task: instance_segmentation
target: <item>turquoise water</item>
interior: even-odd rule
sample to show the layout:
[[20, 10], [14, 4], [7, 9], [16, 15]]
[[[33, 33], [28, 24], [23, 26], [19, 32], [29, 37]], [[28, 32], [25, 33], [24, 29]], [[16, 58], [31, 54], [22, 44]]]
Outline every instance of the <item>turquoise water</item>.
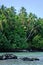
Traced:
[[[43, 65], [43, 52], [15, 52], [15, 53], [13, 52], [13, 53], [11, 53], [11, 54], [14, 54], [15, 55], [18, 56], [18, 59], [15, 60], [16, 59], [0, 60], [0, 65]], [[34, 58], [36, 57], [36, 58], [39, 58], [40, 59], [40, 61], [24, 61], [19, 59], [20, 57], [31, 57], [31, 58], [33, 57]], [[5, 54], [5, 53], [0, 53], [0, 55]], [[9, 53], [10, 54], [10, 53]]]

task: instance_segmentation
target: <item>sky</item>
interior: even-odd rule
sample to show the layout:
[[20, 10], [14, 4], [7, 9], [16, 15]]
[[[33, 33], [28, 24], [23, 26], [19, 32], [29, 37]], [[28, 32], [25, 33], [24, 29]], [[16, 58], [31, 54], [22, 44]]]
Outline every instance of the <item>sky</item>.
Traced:
[[43, 18], [43, 0], [0, 0], [0, 6], [3, 5], [7, 7], [15, 6], [13, 7], [15, 7], [17, 11], [19, 11], [21, 7], [25, 7], [27, 12], [30, 13], [31, 11], [34, 15], [35, 13], [37, 17], [39, 17]]

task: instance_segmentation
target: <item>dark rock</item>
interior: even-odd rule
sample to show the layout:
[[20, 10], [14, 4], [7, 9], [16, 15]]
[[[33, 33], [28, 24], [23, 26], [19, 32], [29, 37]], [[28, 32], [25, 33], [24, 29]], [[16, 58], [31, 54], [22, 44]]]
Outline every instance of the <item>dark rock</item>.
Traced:
[[17, 56], [16, 56], [12, 54], [5, 54], [6, 59], [17, 59]]
[[33, 58], [23, 57], [25, 58], [20, 58], [24, 61], [39, 61], [39, 59], [37, 58]]
[[0, 60], [5, 60], [7, 58], [4, 56], [0, 56]]
[[39, 61], [39, 59], [37, 58], [30, 58], [34, 61], [35, 59], [35, 61]]
[[11, 59], [17, 59], [17, 56], [16, 56], [12, 54], [7, 54], [0, 56], [0, 60]]

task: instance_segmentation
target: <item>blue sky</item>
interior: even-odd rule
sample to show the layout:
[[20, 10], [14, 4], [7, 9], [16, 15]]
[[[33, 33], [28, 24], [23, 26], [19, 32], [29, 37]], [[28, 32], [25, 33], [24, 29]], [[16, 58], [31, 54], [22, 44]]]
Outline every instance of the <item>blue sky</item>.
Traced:
[[24, 6], [29, 14], [30, 12], [35, 13], [38, 17], [42, 17], [43, 19], [43, 0], [0, 0], [0, 7], [2, 4], [5, 5], [7, 7], [8, 7], [14, 6], [18, 12], [22, 6]]

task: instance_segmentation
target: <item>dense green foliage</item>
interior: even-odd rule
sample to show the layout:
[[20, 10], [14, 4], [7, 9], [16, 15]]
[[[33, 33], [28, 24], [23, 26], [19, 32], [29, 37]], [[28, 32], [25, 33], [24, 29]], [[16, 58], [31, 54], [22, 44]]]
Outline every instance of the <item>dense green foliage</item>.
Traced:
[[36, 15], [31, 13], [29, 14], [27, 13], [25, 8], [23, 7], [22, 7], [17, 15], [16, 10], [14, 7], [8, 8], [6, 8], [6, 7], [2, 5], [0, 8], [0, 49], [3, 50], [16, 49], [29, 49], [38, 48], [43, 49], [43, 18], [37, 18], [37, 16]]

